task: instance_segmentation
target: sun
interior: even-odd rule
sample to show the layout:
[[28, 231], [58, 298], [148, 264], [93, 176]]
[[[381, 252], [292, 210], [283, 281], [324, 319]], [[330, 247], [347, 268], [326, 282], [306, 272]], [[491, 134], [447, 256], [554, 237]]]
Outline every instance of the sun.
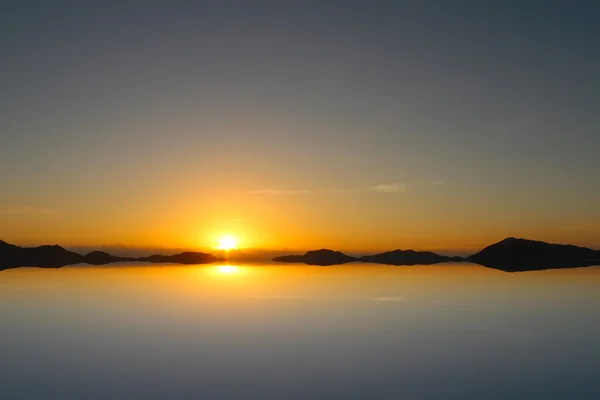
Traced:
[[228, 250], [237, 249], [239, 240], [235, 236], [231, 235], [223, 235], [225, 236], [221, 236], [218, 240], [218, 249], [224, 250]]

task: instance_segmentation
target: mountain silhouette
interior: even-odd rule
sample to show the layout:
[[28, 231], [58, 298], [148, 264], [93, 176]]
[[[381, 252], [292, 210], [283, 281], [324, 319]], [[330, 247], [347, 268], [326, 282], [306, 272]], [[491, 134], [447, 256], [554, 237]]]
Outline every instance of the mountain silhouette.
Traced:
[[136, 260], [142, 262], [159, 263], [167, 263], [190, 264], [201, 264], [214, 262], [222, 260], [214, 255], [198, 252], [184, 252], [169, 256], [157, 254], [152, 255], [148, 257], [140, 257]]
[[350, 256], [340, 252], [326, 249], [309, 251], [303, 255], [289, 255], [272, 258], [274, 262], [301, 263], [324, 266], [342, 264], [350, 262], [358, 261], [366, 263], [376, 263], [394, 265], [417, 265], [432, 264], [444, 262], [449, 262], [464, 261], [463, 257], [449, 257], [426, 251], [402, 250], [396, 250], [373, 255], [364, 256], [358, 258]]
[[378, 254], [360, 257], [359, 261], [371, 263], [376, 263], [394, 265], [425, 265], [445, 262], [458, 261], [462, 261], [462, 258], [451, 257], [447, 256], [439, 255], [435, 253], [427, 251], [399, 250], [399, 249]]
[[276, 257], [272, 260], [277, 262], [298, 263], [303, 263], [311, 265], [328, 266], [348, 263], [350, 262], [357, 261], [357, 258], [345, 254], [340, 252], [327, 249], [321, 249], [319, 250], [309, 251], [302, 255], [291, 255]]
[[510, 237], [487, 247], [475, 254], [468, 257], [467, 261], [476, 263], [484, 266], [509, 272], [542, 270], [547, 269], [581, 267], [595, 265], [600, 265], [600, 251], [578, 246], [546, 243], [546, 242]]
[[558, 244], [552, 244], [544, 242], [510, 237], [487, 247], [477, 253], [466, 258], [458, 257], [450, 257], [426, 251], [402, 250], [397, 250], [356, 258], [330, 250], [324, 250], [310, 251], [303, 255], [292, 255], [277, 257], [272, 261], [294, 263], [304, 263], [314, 265], [330, 265], [341, 264], [353, 261], [394, 265], [424, 265], [445, 262], [460, 262], [465, 261], [508, 272], [529, 271], [562, 268], [571, 268], [600, 265], [600, 251], [578, 246]]
[[46, 245], [29, 248], [16, 246], [0, 240], [0, 269], [12, 268], [24, 266], [35, 266], [49, 268], [56, 268], [71, 264], [75, 264], [83, 262], [83, 257], [77, 253], [69, 251], [57, 245]]
[[[570, 268], [600, 265], [600, 251], [571, 245], [555, 244], [511, 237], [489, 246], [465, 259], [460, 257], [450, 257], [426, 251], [397, 250], [356, 258], [337, 251], [326, 249], [309, 251], [302, 255], [288, 255], [272, 258], [275, 262], [296, 263], [324, 266], [343, 264], [355, 261], [396, 265], [412, 265], [467, 261], [507, 272], [528, 271], [561, 268]], [[58, 268], [63, 266], [81, 263], [100, 265], [117, 262], [130, 262], [134, 261], [156, 263], [201, 264], [224, 260], [212, 254], [197, 252], [185, 252], [173, 255], [164, 255], [156, 254], [146, 257], [133, 258], [116, 256], [100, 251], [92, 251], [84, 256], [57, 245], [45, 245], [37, 247], [19, 247], [0, 240], [0, 270], [27, 266], [49, 268]]]
[[95, 265], [102, 265], [110, 263], [119, 262], [128, 262], [135, 261], [138, 259], [131, 257], [123, 257], [115, 256], [105, 252], [101, 251], [94, 251], [85, 255], [82, 262]]
[[130, 262], [135, 261], [157, 263], [202, 264], [221, 260], [210, 254], [195, 252], [186, 252], [169, 256], [156, 254], [149, 257], [144, 257], [136, 258], [115, 256], [105, 252], [99, 251], [94, 251], [89, 253], [84, 256], [74, 252], [69, 251], [58, 245], [45, 245], [37, 247], [21, 247], [10, 244], [0, 240], [0, 270], [27, 266], [30, 267], [57, 268], [69, 265], [84, 263], [96, 265], [102, 265], [117, 262]]

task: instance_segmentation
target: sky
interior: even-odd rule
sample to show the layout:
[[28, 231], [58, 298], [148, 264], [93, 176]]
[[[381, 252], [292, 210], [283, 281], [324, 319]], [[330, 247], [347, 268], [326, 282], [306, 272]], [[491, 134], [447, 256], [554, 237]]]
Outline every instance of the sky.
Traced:
[[509, 236], [600, 247], [600, 45], [600, 6], [591, 1], [149, 1], [19, 1], [0, 1], [0, 239], [17, 244], [112, 245], [212, 248], [223, 233], [238, 236], [242, 247], [278, 249], [332, 248], [349, 251], [404, 249], [475, 249]]

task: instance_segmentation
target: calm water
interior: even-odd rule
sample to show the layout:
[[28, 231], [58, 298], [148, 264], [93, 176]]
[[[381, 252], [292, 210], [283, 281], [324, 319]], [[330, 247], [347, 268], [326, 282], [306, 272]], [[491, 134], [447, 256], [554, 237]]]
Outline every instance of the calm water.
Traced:
[[600, 398], [600, 267], [510, 274], [472, 265], [397, 267], [360, 264], [334, 267], [285, 266], [150, 266], [70, 267], [55, 270], [24, 268], [0, 272], [0, 399], [137, 399], [229, 399], [322, 399], [524, 398], [563, 399]]

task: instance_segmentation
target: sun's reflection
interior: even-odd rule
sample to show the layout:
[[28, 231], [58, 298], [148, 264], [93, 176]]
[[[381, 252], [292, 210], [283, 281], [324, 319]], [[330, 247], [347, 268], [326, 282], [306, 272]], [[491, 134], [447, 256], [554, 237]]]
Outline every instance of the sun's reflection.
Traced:
[[231, 265], [223, 265], [217, 267], [217, 271], [222, 274], [235, 274], [239, 272], [239, 267]]

